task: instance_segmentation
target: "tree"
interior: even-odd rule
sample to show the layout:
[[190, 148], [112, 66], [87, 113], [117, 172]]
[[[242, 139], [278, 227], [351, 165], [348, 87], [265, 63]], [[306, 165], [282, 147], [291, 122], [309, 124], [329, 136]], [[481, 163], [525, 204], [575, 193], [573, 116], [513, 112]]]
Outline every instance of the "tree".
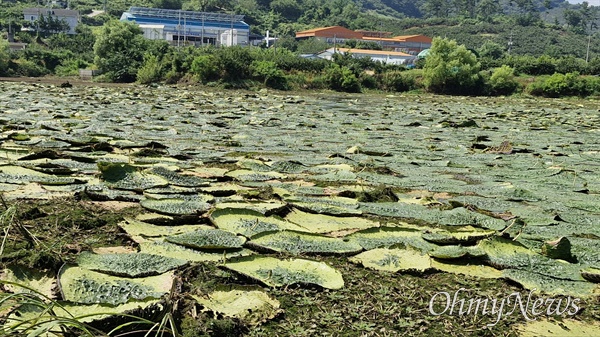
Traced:
[[7, 73], [10, 56], [9, 53], [9, 47], [8, 43], [4, 39], [0, 39], [0, 75], [4, 75]]
[[460, 94], [475, 94], [480, 87], [481, 76], [479, 76], [480, 64], [477, 60], [476, 56], [463, 45], [458, 45], [456, 41], [444, 38], [437, 37], [433, 39], [432, 46], [425, 62], [423, 77], [424, 77], [424, 84], [427, 90], [437, 93]]
[[276, 0], [271, 2], [270, 7], [274, 12], [280, 15], [284, 18], [291, 21], [296, 21], [302, 14], [302, 10], [300, 6], [297, 1], [291, 0]]
[[183, 0], [154, 0], [153, 3], [154, 7], [159, 8], [166, 9], [170, 9], [177, 10], [182, 9]]
[[478, 4], [476, 9], [478, 14], [483, 20], [487, 21], [491, 21], [491, 18], [495, 15], [501, 13], [502, 10], [499, 2], [495, 0], [481, 0]]
[[504, 56], [505, 52], [504, 47], [497, 43], [491, 41], [487, 41], [476, 51], [478, 52], [480, 57], [482, 58], [487, 57], [495, 60], [500, 59]]
[[427, 17], [438, 17], [443, 18], [448, 17], [451, 6], [448, 0], [426, 0], [423, 6], [423, 10]]
[[308, 38], [310, 39], [303, 40], [298, 42], [297, 52], [301, 54], [309, 54], [322, 52], [331, 46], [326, 42], [316, 38]]
[[40, 15], [39, 19], [34, 22], [34, 24], [40, 32], [41, 32], [45, 35], [49, 33], [53, 33], [66, 32], [70, 30], [69, 24], [63, 19], [54, 18], [51, 16]]
[[470, 18], [474, 18], [476, 10], [479, 0], [454, 0], [455, 3], [454, 6], [458, 12], [459, 15], [462, 15]]
[[135, 81], [138, 68], [142, 65], [147, 44], [139, 27], [132, 23], [119, 21], [114, 20], [106, 23], [98, 35], [94, 45], [95, 63], [100, 69], [104, 71], [109, 80], [117, 82], [131, 82]]

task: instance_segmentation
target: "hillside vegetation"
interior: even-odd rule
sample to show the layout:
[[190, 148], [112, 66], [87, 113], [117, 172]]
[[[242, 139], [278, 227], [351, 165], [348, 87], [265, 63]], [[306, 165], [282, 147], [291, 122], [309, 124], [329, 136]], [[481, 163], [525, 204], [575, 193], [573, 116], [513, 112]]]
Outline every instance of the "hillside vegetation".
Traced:
[[[599, 8], [584, 3], [575, 6], [562, 1], [421, 0], [412, 2], [401, 0], [386, 1], [312, 0], [293, 1], [289, 0], [136, 0], [130, 3], [120, 0], [106, 3], [106, 13], [92, 16], [84, 15], [105, 6], [98, 1], [76, 0], [68, 4], [84, 14], [77, 35], [54, 34], [49, 30], [38, 32], [17, 32], [16, 40], [30, 44], [26, 50], [8, 54], [5, 46], [0, 46], [0, 74], [7, 76], [77, 75], [79, 68], [95, 67], [106, 71], [102, 79], [107, 81], [152, 83], [157, 82], [175, 83], [180, 81], [247, 88], [266, 86], [279, 89], [329, 89], [354, 92], [370, 89], [390, 91], [425, 90], [433, 92], [483, 95], [525, 92], [548, 96], [579, 95], [584, 96], [598, 93], [597, 81], [585, 79], [566, 85], [568, 89], [544, 88], [546, 79], [530, 80], [522, 76], [572, 75], [567, 79], [577, 79], [581, 75], [598, 75], [600, 71], [600, 37], [597, 32]], [[475, 62], [460, 63], [469, 67], [470, 81], [459, 80], [461, 87], [450, 93], [446, 85], [432, 85], [427, 76], [435, 65], [421, 62], [410, 72], [403, 66], [387, 66], [366, 60], [357, 60], [350, 57], [338, 57], [333, 62], [300, 60], [296, 54], [320, 52], [329, 46], [319, 41], [294, 41], [295, 31], [329, 25], [339, 25], [354, 29], [367, 29], [388, 31], [393, 34], [424, 34], [461, 47], [474, 54]], [[277, 51], [258, 48], [254, 50], [205, 48], [175, 48], [162, 41], [144, 41], [138, 28], [115, 21], [130, 6], [151, 6], [160, 8], [243, 13], [255, 34], [271, 30], [271, 35], [279, 38]], [[0, 9], [0, 21], [4, 30], [28, 26], [19, 13], [33, 3], [10, 2]], [[464, 70], [451, 65], [450, 72], [442, 72], [442, 79], [453, 81], [453, 69]], [[370, 45], [348, 41], [350, 47], [374, 48]]]

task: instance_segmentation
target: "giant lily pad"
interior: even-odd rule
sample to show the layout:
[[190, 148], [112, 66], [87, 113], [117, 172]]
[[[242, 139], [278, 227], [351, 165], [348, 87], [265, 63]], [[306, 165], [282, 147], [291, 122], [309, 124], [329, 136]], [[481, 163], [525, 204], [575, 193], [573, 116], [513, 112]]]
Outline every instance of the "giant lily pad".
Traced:
[[192, 199], [192, 200], [173, 198], [166, 198], [162, 199], [146, 199], [141, 201], [140, 205], [145, 208], [162, 214], [179, 216], [198, 215], [205, 212], [211, 208], [211, 204], [207, 203], [201, 199]]
[[554, 296], [567, 295], [582, 298], [587, 298], [597, 296], [600, 292], [596, 284], [583, 281], [575, 281], [556, 278], [524, 270], [514, 269], [507, 269], [503, 271], [504, 277], [520, 284], [525, 288], [531, 290], [535, 289], [544, 293]]
[[404, 249], [396, 248], [391, 249], [385, 248], [379, 248], [364, 252], [360, 254], [350, 258], [351, 262], [362, 264], [364, 267], [377, 270], [394, 272], [403, 271], [424, 271], [432, 267], [429, 256], [411, 248]]
[[241, 320], [248, 325], [256, 325], [273, 318], [281, 312], [279, 300], [273, 299], [265, 292], [257, 287], [239, 287], [235, 289], [225, 289], [215, 291], [205, 296], [201, 296], [193, 295], [193, 298], [207, 310], [214, 312], [215, 318], [222, 316], [232, 318], [236, 318]]
[[431, 263], [433, 268], [444, 272], [464, 275], [482, 278], [494, 278], [498, 279], [503, 277], [503, 272], [489, 266], [477, 264], [468, 261], [452, 260], [453, 261], [442, 260], [442, 261], [433, 259]]
[[241, 248], [246, 240], [244, 237], [235, 235], [234, 233], [218, 229], [204, 229], [191, 232], [166, 237], [165, 240], [169, 242], [197, 249], [236, 249]]
[[157, 238], [190, 232], [200, 229], [210, 229], [210, 226], [196, 225], [163, 226], [156, 225], [133, 219], [127, 218], [118, 224], [133, 240], [139, 243], [151, 239]]
[[316, 233], [328, 233], [346, 230], [360, 230], [375, 227], [379, 227], [379, 223], [364, 218], [356, 217], [340, 217], [303, 212], [299, 210], [294, 209], [286, 215], [285, 220], [295, 223], [305, 228], [309, 231]]
[[168, 185], [168, 181], [160, 176], [144, 172], [134, 166], [121, 163], [116, 163], [98, 162], [98, 167], [102, 175], [102, 177], [110, 187], [127, 190], [142, 191], [145, 189]]
[[249, 256], [235, 259], [227, 263], [224, 267], [247, 276], [258, 280], [268, 286], [273, 287], [277, 287], [294, 284], [313, 284], [330, 289], [339, 289], [344, 286], [344, 282], [341, 273], [324, 263], [305, 259], [300, 259], [280, 260], [272, 257], [254, 256]]
[[151, 169], [151, 172], [167, 180], [171, 184], [178, 186], [187, 187], [205, 187], [210, 185], [210, 181], [196, 176], [190, 175], [184, 175], [173, 171], [161, 166], [156, 166]]
[[77, 262], [80, 267], [116, 276], [133, 277], [142, 277], [161, 274], [184, 265], [188, 262], [186, 261], [173, 258], [168, 258], [163, 256], [140, 253], [124, 254], [94, 254], [87, 252], [83, 252], [77, 257]]
[[253, 236], [249, 242], [250, 247], [278, 252], [288, 252], [294, 254], [310, 253], [311, 254], [354, 254], [362, 251], [362, 247], [357, 242], [347, 242], [341, 239], [323, 236], [322, 235], [285, 230], [287, 231], [264, 232]]
[[134, 279], [112, 276], [78, 267], [67, 266], [62, 268], [58, 278], [61, 294], [64, 299], [72, 302], [85, 304], [104, 303], [113, 305], [122, 304], [134, 299], [141, 300], [152, 298], [159, 298], [171, 290], [173, 279], [173, 273], [169, 272], [156, 276], [152, 276], [144, 278]]
[[17, 292], [27, 292], [31, 291], [17, 285], [23, 285], [36, 291], [50, 298], [54, 298], [53, 290], [56, 281], [54, 273], [45, 272], [31, 269], [27, 267], [18, 265], [9, 265], [0, 274], [2, 280], [11, 282], [16, 284], [3, 284], [3, 287], [7, 290], [14, 293]]
[[396, 227], [384, 227], [367, 229], [352, 234], [346, 237], [351, 242], [356, 242], [361, 245], [364, 249], [369, 250], [376, 248], [390, 247], [397, 244], [403, 244], [412, 246], [426, 252], [435, 248], [436, 246], [422, 239], [420, 230], [414, 227], [408, 226], [400, 226]]
[[215, 249], [210, 251], [204, 250], [191, 249], [181, 245], [168, 242], [156, 241], [148, 241], [140, 243], [140, 253], [158, 255], [171, 258], [180, 259], [192, 262], [196, 262], [213, 261], [213, 262], [224, 261], [233, 257], [246, 256], [253, 254], [252, 250], [244, 249], [227, 249], [217, 250]]
[[22, 184], [35, 183], [50, 185], [60, 185], [77, 183], [81, 183], [83, 182], [71, 177], [62, 177], [44, 173], [18, 166], [0, 166], [0, 183]]
[[292, 196], [285, 198], [285, 201], [299, 209], [313, 213], [333, 215], [336, 216], [354, 216], [362, 214], [362, 211], [358, 209], [358, 202], [354, 199], [339, 197], [320, 198], [314, 197]]
[[261, 213], [246, 209], [240, 209], [231, 208], [227, 209], [218, 209], [212, 212], [210, 216], [211, 220], [218, 228], [243, 235], [249, 237], [267, 231], [271, 231], [287, 229], [292, 230], [304, 230], [304, 228], [290, 222], [283, 221], [277, 218], [271, 217], [266, 217]]

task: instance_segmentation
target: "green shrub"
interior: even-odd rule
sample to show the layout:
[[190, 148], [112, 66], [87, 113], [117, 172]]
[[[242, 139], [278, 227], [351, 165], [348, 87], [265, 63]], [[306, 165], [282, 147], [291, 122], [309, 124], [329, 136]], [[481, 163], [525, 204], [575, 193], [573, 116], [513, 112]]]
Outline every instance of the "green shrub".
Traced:
[[325, 77], [328, 84], [330, 88], [337, 91], [350, 92], [361, 92], [361, 88], [359, 80], [356, 76], [348, 67], [344, 66], [340, 66], [334, 63], [329, 66], [325, 72]]
[[4, 75], [8, 73], [8, 68], [10, 57], [9, 51], [9, 47], [8, 43], [4, 40], [0, 38], [0, 75]]
[[220, 48], [215, 54], [217, 62], [219, 68], [223, 70], [223, 77], [225, 81], [229, 82], [246, 79], [250, 78], [251, 74], [250, 65], [252, 63], [253, 59], [249, 48], [238, 46], [232, 46], [234, 47]]
[[137, 81], [142, 84], [148, 84], [157, 82], [162, 79], [162, 67], [159, 61], [157, 56], [147, 53], [144, 57], [144, 62], [137, 72]]
[[144, 62], [144, 56], [148, 40], [143, 37], [143, 32], [138, 26], [133, 23], [114, 20], [106, 23], [99, 31], [94, 44], [94, 62], [98, 68], [104, 71], [107, 79], [116, 82], [131, 82], [135, 81], [138, 70]]
[[55, 74], [59, 76], [79, 76], [79, 69], [84, 69], [90, 66], [90, 63], [82, 59], [79, 58], [75, 59], [71, 59], [64, 61], [61, 65], [57, 66], [55, 70]]
[[40, 77], [48, 74], [48, 70], [42, 66], [39, 65], [29, 60], [23, 58], [15, 60], [16, 67], [15, 72], [17, 75], [29, 77]]
[[220, 71], [215, 55], [204, 54], [206, 55], [199, 55], [194, 58], [191, 64], [191, 71], [201, 82], [205, 83], [219, 79], [220, 75]]
[[308, 79], [307, 84], [307, 88], [310, 89], [326, 89], [330, 87], [327, 76], [323, 75], [317, 75], [313, 77]]
[[541, 79], [529, 85], [527, 90], [530, 94], [534, 95], [550, 97], [575, 96], [587, 96], [593, 93], [596, 89], [596, 83], [593, 81], [587, 80], [579, 75], [578, 72], [564, 74], [556, 73], [544, 79]]
[[482, 80], [479, 74], [480, 65], [477, 60], [476, 56], [463, 45], [458, 45], [457, 41], [435, 37], [430, 52], [425, 60], [424, 73], [424, 85], [427, 90], [435, 93], [454, 94], [467, 94], [471, 95], [480, 93], [482, 88], [481, 84]]
[[586, 64], [585, 60], [571, 56], [559, 58], [556, 62], [556, 72], [564, 74], [575, 72], [582, 73], [580, 74], [585, 74], [589, 73], [587, 64]]
[[494, 69], [488, 83], [490, 87], [490, 93], [493, 95], [509, 95], [515, 92], [519, 86], [518, 82], [514, 79], [514, 69], [506, 65], [501, 66], [501, 67]]
[[365, 72], [364, 74], [363, 72], [359, 78], [361, 87], [371, 89], [377, 89], [379, 85], [378, 79], [374, 76]]
[[381, 74], [381, 85], [383, 90], [389, 91], [402, 92], [411, 90], [415, 89], [415, 80], [410, 76], [406, 76], [404, 71], [389, 71]]
[[530, 56], [513, 56], [505, 58], [504, 64], [508, 65], [515, 69], [517, 74], [525, 74], [537, 76], [542, 75], [551, 75], [555, 73], [556, 69], [555, 60], [549, 57], [544, 55], [537, 58]]
[[588, 71], [587, 73], [591, 75], [600, 75], [600, 57], [595, 57], [591, 59], [587, 65]]
[[283, 90], [288, 90], [288, 85], [287, 80], [283, 71], [278, 68], [275, 62], [271, 61], [253, 61], [250, 67], [252, 71], [253, 76], [260, 81], [265, 85], [272, 88]]

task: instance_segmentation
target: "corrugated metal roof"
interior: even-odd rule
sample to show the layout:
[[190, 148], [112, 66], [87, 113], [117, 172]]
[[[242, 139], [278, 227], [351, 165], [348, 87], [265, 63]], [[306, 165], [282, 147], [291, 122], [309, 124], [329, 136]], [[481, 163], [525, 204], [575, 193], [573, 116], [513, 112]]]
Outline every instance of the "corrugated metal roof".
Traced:
[[[360, 54], [381, 55], [397, 56], [410, 57], [414, 57], [414, 56], [406, 53], [400, 52], [391, 51], [373, 50], [360, 49], [340, 48], [336, 48], [337, 52], [345, 53], [348, 52], [352, 54]], [[330, 48], [328, 51], [333, 49], [334, 48]]]

